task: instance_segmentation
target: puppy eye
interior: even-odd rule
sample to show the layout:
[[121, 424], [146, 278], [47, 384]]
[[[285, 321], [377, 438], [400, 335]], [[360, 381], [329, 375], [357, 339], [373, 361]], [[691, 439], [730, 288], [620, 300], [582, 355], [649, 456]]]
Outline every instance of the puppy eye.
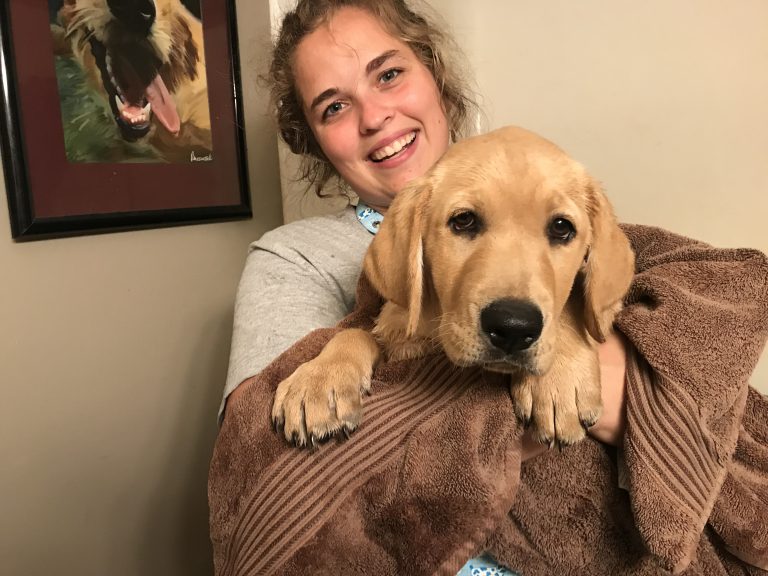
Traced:
[[471, 211], [463, 211], [455, 214], [450, 218], [448, 223], [452, 231], [456, 233], [463, 234], [467, 233], [471, 234], [475, 234], [479, 231], [480, 225], [479, 219], [475, 213]]
[[547, 230], [547, 234], [551, 241], [558, 243], [566, 243], [573, 239], [576, 234], [575, 226], [567, 219], [562, 217], [555, 217], [550, 223]]

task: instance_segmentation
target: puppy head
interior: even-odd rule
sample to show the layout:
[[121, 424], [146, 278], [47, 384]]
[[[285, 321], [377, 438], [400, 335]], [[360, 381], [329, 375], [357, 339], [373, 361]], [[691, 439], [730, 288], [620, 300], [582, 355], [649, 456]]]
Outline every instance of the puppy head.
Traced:
[[584, 282], [577, 292], [584, 295], [584, 325], [595, 339], [603, 340], [632, 277], [632, 253], [601, 190], [581, 166], [548, 141], [519, 128], [508, 128], [457, 143], [427, 175], [400, 193], [387, 214], [365, 260], [364, 270], [383, 297], [409, 309], [408, 331], [412, 333], [426, 314], [439, 318], [437, 337], [450, 358], [459, 365], [480, 364], [491, 370], [545, 373], [553, 358], [560, 316], [576, 282]]
[[66, 0], [59, 13], [59, 19], [72, 46], [72, 52], [77, 58], [93, 86], [102, 94], [112, 113], [124, 139], [134, 141], [148, 134], [150, 129], [150, 120], [155, 119], [162, 128], [172, 134], [179, 133], [181, 120], [171, 95], [179, 85], [196, 79], [202, 54], [194, 37], [192, 27], [200, 28], [199, 21], [177, 0], [145, 0], [141, 3], [122, 0]]

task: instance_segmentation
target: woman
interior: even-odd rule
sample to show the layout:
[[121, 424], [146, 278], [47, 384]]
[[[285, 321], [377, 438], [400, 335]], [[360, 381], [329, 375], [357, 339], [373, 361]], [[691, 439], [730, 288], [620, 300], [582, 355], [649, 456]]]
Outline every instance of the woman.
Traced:
[[[321, 2], [300, 2], [295, 11], [287, 15], [274, 54], [270, 77], [282, 136], [295, 153], [304, 155], [306, 178], [319, 190], [333, 177], [339, 177], [360, 199], [357, 212], [369, 215], [358, 223], [351, 208], [338, 216], [310, 219], [285, 226], [266, 235], [252, 246], [238, 295], [230, 366], [224, 399], [241, 383], [258, 372], [295, 341], [317, 327], [333, 325], [350, 311], [363, 254], [372, 237], [365, 222], [384, 214], [393, 197], [407, 182], [423, 174], [440, 158], [452, 141], [468, 132], [467, 125], [475, 111], [466, 86], [450, 63], [444, 45], [448, 41], [435, 26], [408, 9], [404, 2]], [[614, 334], [601, 348], [605, 414], [590, 431], [596, 438], [613, 443], [620, 437], [624, 352], [620, 338]], [[400, 41], [387, 30], [393, 30], [410, 42]], [[338, 9], [326, 26], [319, 25]]]
[[[444, 153], [452, 141], [467, 133], [466, 126], [474, 108], [459, 74], [449, 61], [443, 45], [448, 41], [428, 20], [410, 10], [402, 0], [301, 0], [295, 10], [285, 16], [273, 56], [270, 77], [281, 135], [294, 153], [303, 155], [305, 177], [319, 191], [331, 178], [337, 177], [361, 199], [356, 210], [349, 208], [341, 214], [292, 223], [267, 234], [252, 246], [238, 292], [230, 364], [221, 417], [227, 397], [238, 398], [249, 380], [292, 343], [315, 328], [333, 325], [351, 311], [362, 257], [388, 204], [405, 184], [426, 172]], [[624, 431], [626, 348], [621, 336], [613, 335], [600, 349], [604, 414], [589, 432], [596, 439], [616, 446]], [[523, 459], [536, 455], [544, 449], [526, 436], [523, 441]], [[471, 561], [474, 570], [483, 563], [486, 559]]]

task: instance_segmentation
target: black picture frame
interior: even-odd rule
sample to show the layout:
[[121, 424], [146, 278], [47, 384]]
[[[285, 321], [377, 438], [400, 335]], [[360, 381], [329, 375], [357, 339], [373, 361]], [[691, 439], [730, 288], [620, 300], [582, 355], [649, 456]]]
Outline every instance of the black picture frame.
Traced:
[[[175, 160], [140, 161], [123, 157], [101, 161], [73, 161], [64, 143], [65, 123], [59, 87], [53, 34], [49, 44], [37, 42], [42, 31], [53, 29], [50, 3], [25, 0], [0, 0], [0, 145], [10, 217], [12, 237], [18, 241], [250, 218], [252, 213], [248, 181], [235, 7], [235, 0], [198, 0], [205, 62], [206, 90], [210, 127], [206, 143], [211, 151], [206, 155], [195, 154], [193, 147], [186, 162], [186, 150], [179, 144]], [[166, 139], [173, 147], [190, 133], [183, 121], [176, 137]]]

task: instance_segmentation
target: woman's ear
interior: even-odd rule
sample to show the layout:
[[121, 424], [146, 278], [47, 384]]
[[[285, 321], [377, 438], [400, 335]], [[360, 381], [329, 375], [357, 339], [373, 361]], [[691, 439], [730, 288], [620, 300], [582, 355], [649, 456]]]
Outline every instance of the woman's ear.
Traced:
[[407, 335], [413, 335], [420, 320], [424, 285], [423, 230], [424, 214], [431, 191], [431, 185], [428, 177], [423, 177], [412, 183], [399, 193], [388, 210], [366, 254], [363, 265], [364, 272], [371, 283], [382, 297], [408, 310]]
[[592, 241], [589, 247], [584, 267], [585, 320], [587, 329], [592, 337], [599, 342], [604, 342], [611, 328], [616, 315], [621, 309], [624, 297], [632, 281], [634, 274], [634, 254], [627, 238], [620, 228], [610, 204], [597, 183], [590, 181], [587, 192], [587, 209], [589, 213], [592, 232]]

